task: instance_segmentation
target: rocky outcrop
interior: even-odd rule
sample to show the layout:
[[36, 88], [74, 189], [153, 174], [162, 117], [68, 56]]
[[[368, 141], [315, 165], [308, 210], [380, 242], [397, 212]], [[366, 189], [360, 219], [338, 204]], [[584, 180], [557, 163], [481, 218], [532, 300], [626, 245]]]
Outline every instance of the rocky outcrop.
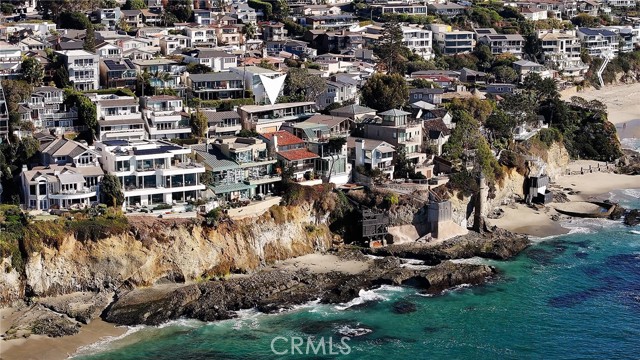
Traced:
[[233, 318], [238, 310], [254, 308], [267, 313], [275, 312], [303, 303], [319, 299], [323, 303], [345, 303], [359, 296], [359, 291], [375, 288], [383, 284], [410, 284], [434, 293], [453, 286], [463, 284], [479, 284], [496, 271], [492, 268], [484, 265], [456, 264], [447, 262], [426, 270], [414, 270], [400, 267], [400, 261], [396, 258], [386, 258], [375, 261], [369, 269], [359, 274], [349, 274], [334, 272], [323, 274], [313, 273], [303, 270], [293, 272], [281, 270], [263, 271], [247, 277], [235, 278], [181, 286], [159, 287], [135, 290], [122, 295], [107, 311], [105, 320], [124, 325], [142, 324], [155, 325], [174, 319], [184, 317], [210, 321]]
[[516, 255], [526, 248], [530, 243], [526, 237], [517, 235], [502, 229], [494, 229], [493, 232], [485, 232], [482, 234], [472, 232], [466, 235], [457, 237], [446, 241], [436, 245], [428, 243], [419, 243], [395, 245], [379, 248], [373, 248], [364, 250], [373, 255], [382, 256], [396, 256], [402, 258], [416, 259], [424, 261], [428, 265], [436, 265], [446, 260], [468, 258], [477, 256], [486, 258], [502, 260], [508, 259]]
[[72, 236], [67, 237], [58, 248], [45, 247], [40, 253], [30, 254], [25, 266], [26, 296], [50, 296], [82, 291], [96, 292], [113, 291], [122, 287], [148, 286], [160, 282], [182, 282], [227, 275], [234, 272], [250, 272], [261, 266], [275, 261], [328, 249], [331, 245], [332, 235], [324, 224], [318, 224], [310, 205], [286, 207], [274, 207], [260, 217], [232, 222], [223, 222], [216, 228], [208, 228], [190, 220], [165, 220], [146, 218], [129, 218], [132, 232], [95, 241], [78, 241]]
[[634, 209], [627, 212], [624, 217], [624, 224], [628, 226], [635, 226], [640, 225], [640, 210], [638, 209]]

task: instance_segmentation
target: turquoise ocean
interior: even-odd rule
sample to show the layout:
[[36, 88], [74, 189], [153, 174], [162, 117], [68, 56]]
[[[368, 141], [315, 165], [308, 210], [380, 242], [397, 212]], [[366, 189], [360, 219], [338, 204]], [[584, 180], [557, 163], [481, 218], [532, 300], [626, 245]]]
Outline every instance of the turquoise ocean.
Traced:
[[[640, 359], [640, 230], [627, 227], [618, 221], [583, 219], [564, 223], [571, 231], [566, 235], [534, 240], [534, 244], [513, 260], [502, 262], [475, 258], [464, 261], [490, 264], [500, 269], [500, 275], [484, 285], [475, 287], [462, 286], [435, 296], [425, 296], [408, 287], [385, 287], [371, 291], [362, 291], [359, 298], [342, 305], [307, 304], [293, 310], [269, 316], [247, 309], [238, 319], [209, 323], [192, 320], [178, 320], [159, 327], [133, 327], [124, 335], [83, 348], [75, 355], [77, 359], [241, 359], [315, 358], [378, 359]], [[331, 355], [329, 347], [322, 353], [306, 355], [276, 355], [271, 350], [272, 340], [280, 335], [273, 348], [279, 352], [291, 352], [289, 339], [293, 337], [310, 338], [315, 341], [332, 339], [334, 353], [341, 349], [349, 354]], [[610, 193], [611, 199], [627, 207], [640, 208], [640, 190], [620, 190]], [[404, 314], [395, 313], [394, 307], [399, 301], [413, 303], [417, 311]], [[353, 336], [343, 346], [338, 343], [345, 334]], [[306, 350], [306, 339], [301, 351]]]

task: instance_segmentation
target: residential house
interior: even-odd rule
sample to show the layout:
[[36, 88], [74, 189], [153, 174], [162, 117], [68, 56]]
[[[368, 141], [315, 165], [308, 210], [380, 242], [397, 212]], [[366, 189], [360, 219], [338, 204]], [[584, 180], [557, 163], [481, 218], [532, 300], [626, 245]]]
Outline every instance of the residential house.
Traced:
[[522, 16], [526, 19], [532, 21], [536, 21], [545, 20], [548, 18], [548, 14], [547, 10], [535, 8], [524, 7], [519, 9]]
[[284, 24], [280, 22], [268, 22], [260, 24], [261, 32], [263, 41], [267, 42], [268, 41], [280, 41], [288, 39], [288, 31], [284, 28]]
[[139, 107], [138, 101], [133, 96], [120, 96], [109, 94], [104, 95], [96, 94], [88, 94], [88, 96], [96, 105], [96, 111], [98, 118], [98, 137], [100, 140], [119, 139], [136, 139], [138, 140], [146, 138], [145, 126]]
[[321, 54], [327, 53], [329, 52], [338, 54], [343, 51], [352, 51], [358, 49], [363, 49], [364, 41], [361, 33], [355, 32], [351, 32], [345, 29], [338, 31], [326, 31], [314, 37], [314, 40], [309, 44]]
[[122, 59], [123, 55], [122, 48], [110, 43], [104, 42], [96, 46], [96, 53], [99, 57], [101, 61], [109, 59], [114, 60], [118, 60]]
[[297, 40], [282, 40], [280, 41], [272, 41], [266, 42], [265, 48], [266, 48], [268, 54], [272, 56], [280, 56], [284, 52], [299, 58], [306, 58], [310, 57], [313, 58], [318, 53], [314, 48], [309, 48], [307, 43], [303, 41]]
[[443, 146], [448, 140], [451, 134], [450, 130], [442, 119], [438, 118], [434, 119], [426, 120], [422, 122], [423, 128], [423, 139], [422, 143], [423, 149], [429, 149], [429, 152], [437, 156], [441, 156]]
[[236, 25], [225, 25], [216, 27], [217, 46], [227, 46], [238, 47], [244, 43], [244, 39], [243, 35], [239, 31], [240, 27]]
[[601, 6], [600, 2], [593, 0], [579, 0], [578, 3], [578, 8], [581, 13], [585, 13], [591, 16], [597, 17], [599, 13]]
[[364, 106], [353, 104], [334, 109], [329, 112], [333, 116], [342, 117], [346, 117], [352, 119], [357, 123], [361, 122], [365, 118], [372, 117], [376, 115], [376, 110]]
[[162, 12], [158, 9], [159, 10], [153, 9], [141, 9], [142, 17], [142, 22], [148, 26], [159, 26], [161, 25], [163, 20], [162, 17]]
[[582, 45], [589, 55], [593, 57], [601, 57], [608, 53], [614, 55], [618, 53], [619, 49], [619, 39], [618, 34], [609, 30], [598, 28], [578, 28], [577, 35]]
[[275, 104], [276, 100], [280, 96], [284, 86], [284, 82], [286, 77], [286, 73], [267, 69], [256, 66], [244, 66], [230, 69], [231, 72], [242, 75], [244, 78], [244, 89], [253, 91], [256, 104]]
[[172, 35], [168, 36], [163, 36], [159, 41], [160, 50], [163, 55], [170, 55], [178, 52], [182, 49], [187, 48], [189, 43], [189, 38], [184, 35]]
[[108, 29], [115, 29], [119, 25], [122, 14], [120, 8], [116, 7], [117, 8], [103, 8], [97, 9], [96, 14], [98, 21], [102, 24]]
[[327, 86], [324, 92], [318, 96], [316, 103], [319, 109], [321, 110], [333, 103], [342, 103], [346, 101], [357, 103], [359, 100], [359, 92], [356, 83], [352, 81], [343, 81], [333, 76], [331, 79], [325, 80]]
[[431, 29], [433, 33], [433, 41], [441, 50], [443, 54], [449, 55], [472, 52], [475, 46], [474, 33], [469, 31], [456, 30], [452, 30], [451, 26], [440, 24], [431, 24]]
[[129, 59], [123, 59], [117, 60], [109, 59], [100, 61], [100, 83], [106, 88], [120, 88], [125, 87], [135, 91], [137, 81], [137, 74], [135, 66]]
[[223, 51], [204, 48], [197, 48], [189, 53], [189, 55], [185, 56], [184, 61], [188, 63], [196, 63], [208, 66], [215, 72], [228, 71], [232, 68], [238, 66], [237, 56]]
[[235, 134], [242, 130], [242, 122], [239, 114], [235, 111], [218, 111], [214, 110], [203, 110], [201, 111], [207, 119], [208, 125], [208, 138], [213, 139], [220, 137], [237, 135]]
[[431, 104], [438, 105], [442, 103], [442, 95], [445, 91], [441, 88], [410, 88], [409, 91], [409, 104], [414, 103], [418, 101], [424, 101]]
[[631, 52], [635, 50], [637, 45], [640, 45], [640, 26], [633, 27], [629, 26], [607, 26], [601, 28], [608, 30], [617, 34], [619, 42], [619, 52], [624, 53]]
[[486, 34], [478, 38], [478, 44], [485, 44], [489, 46], [492, 54], [496, 55], [498, 54], [509, 53], [519, 58], [522, 57], [525, 40], [520, 34]]
[[442, 17], [452, 17], [464, 14], [466, 7], [456, 3], [446, 2], [444, 3], [432, 3], [428, 5], [428, 9], [431, 14], [435, 14]]
[[94, 142], [96, 151], [102, 155], [99, 159], [105, 172], [117, 176], [123, 189], [125, 200], [124, 206], [128, 207], [183, 203], [200, 198], [200, 192], [205, 189], [205, 185], [201, 183], [200, 178], [205, 171], [205, 167], [201, 164], [190, 160], [191, 150], [164, 140], [127, 140], [116, 139]]
[[188, 117], [183, 116], [183, 99], [177, 96], [161, 95], [159, 96], [142, 97], [141, 101], [144, 124], [151, 139], [162, 139], [189, 138], [192, 134], [192, 130]]
[[186, 79], [189, 90], [193, 96], [203, 100], [221, 100], [242, 98], [244, 95], [242, 75], [232, 72], [220, 72], [216, 73], [196, 74], [190, 74]]
[[539, 74], [541, 78], [554, 78], [554, 72], [548, 69], [543, 65], [533, 62], [526, 60], [520, 60], [513, 63], [512, 66], [519, 76], [521, 83], [530, 73], [535, 73]]
[[564, 76], [572, 77], [581, 76], [587, 71], [588, 66], [581, 61], [581, 44], [579, 39], [576, 35], [574, 30], [550, 30], [548, 31], [538, 31], [538, 37], [540, 38], [545, 57], [545, 60], [549, 67], [558, 71], [562, 71]]
[[315, 102], [294, 102], [292, 103], [286, 103], [271, 105], [245, 105], [238, 108], [238, 112], [242, 120], [243, 128], [253, 130], [261, 134], [278, 131], [284, 122], [289, 121], [298, 122], [306, 120], [315, 113]]
[[195, 27], [191, 26], [184, 28], [184, 32], [188, 39], [187, 43], [187, 47], [193, 48], [198, 47], [216, 47], [218, 40], [217, 32], [216, 28], [201, 26]]
[[35, 87], [26, 105], [30, 114], [30, 120], [36, 129], [41, 129], [54, 130], [58, 133], [75, 132], [86, 130], [85, 126], [78, 123], [78, 114], [76, 108], [64, 105], [64, 90], [55, 87], [45, 86], [40, 87]]
[[98, 164], [99, 154], [95, 151], [80, 143], [62, 138], [56, 138], [55, 140], [42, 144], [40, 150], [44, 161], [44, 166], [38, 166], [28, 170], [24, 167], [20, 175], [25, 208], [32, 210], [67, 209], [76, 208], [85, 208], [98, 201], [99, 191], [99, 185], [102, 179], [104, 172]]
[[99, 80], [100, 76], [99, 67], [99, 56], [84, 50], [64, 50], [55, 52], [59, 57], [64, 65], [67, 69], [69, 76], [69, 80], [73, 85], [74, 89], [81, 91], [94, 90], [99, 89]]
[[402, 26], [403, 44], [415, 53], [420, 55], [427, 60], [433, 59], [432, 44], [432, 31], [421, 27], [411, 26]]
[[473, 70], [465, 67], [460, 70], [460, 81], [467, 83], [474, 84], [483, 84], [487, 82], [488, 74], [484, 72]]
[[362, 167], [366, 170], [373, 170], [378, 169], [389, 179], [393, 179], [394, 169], [395, 146], [382, 140], [363, 138], [349, 137], [347, 141], [348, 153], [348, 159], [357, 167]]
[[358, 24], [358, 20], [354, 15], [350, 14], [340, 14], [338, 15], [310, 16], [305, 18], [305, 25], [309, 26], [313, 29], [319, 29], [334, 30], [355, 28]]
[[629, 8], [636, 7], [637, 1], [635, 0], [606, 0], [606, 4], [609, 6], [614, 7], [624, 7]]
[[239, 21], [243, 24], [257, 24], [257, 15], [255, 9], [251, 8], [247, 3], [242, 3], [238, 2], [232, 4], [231, 15], [235, 17]]
[[281, 176], [277, 173], [275, 157], [269, 155], [267, 145], [262, 139], [254, 138], [241, 138], [233, 136], [227, 136], [216, 139], [213, 143], [193, 145], [190, 148], [194, 151], [197, 160], [203, 163], [207, 171], [211, 172], [213, 183], [210, 188], [220, 200], [229, 201], [244, 199], [249, 199], [271, 193], [276, 183], [282, 180]]
[[421, 152], [422, 144], [422, 123], [408, 117], [411, 113], [397, 109], [393, 109], [379, 113], [379, 117], [368, 119], [364, 122], [364, 137], [372, 139], [382, 140], [392, 144], [397, 150], [404, 148], [406, 159], [416, 165], [424, 163], [427, 155]]
[[509, 95], [514, 93], [516, 89], [516, 85], [512, 84], [498, 83], [494, 83], [492, 84], [488, 84], [485, 91], [489, 94], [496, 95]]
[[181, 66], [175, 61], [158, 57], [157, 59], [143, 60], [133, 60], [132, 62], [135, 66], [139, 74], [140, 73], [146, 73], [150, 74], [149, 82], [151, 86], [162, 89], [167, 88], [175, 89], [181, 86], [180, 80]]
[[121, 10], [121, 18], [125, 20], [123, 20], [130, 28], [135, 29], [140, 28], [144, 26], [143, 16], [141, 10]]
[[280, 163], [282, 169], [291, 169], [292, 173], [292, 179], [296, 181], [311, 180], [316, 168], [316, 160], [321, 157], [308, 150], [303, 140], [286, 131], [278, 131], [262, 134], [261, 138], [267, 142], [269, 150], [275, 153], [277, 158]]
[[384, 4], [377, 4], [371, 5], [371, 8], [374, 13], [380, 16], [387, 14], [405, 14], [410, 15], [425, 16], [427, 15], [428, 7], [426, 4], [420, 3], [393, 3], [389, 2]]

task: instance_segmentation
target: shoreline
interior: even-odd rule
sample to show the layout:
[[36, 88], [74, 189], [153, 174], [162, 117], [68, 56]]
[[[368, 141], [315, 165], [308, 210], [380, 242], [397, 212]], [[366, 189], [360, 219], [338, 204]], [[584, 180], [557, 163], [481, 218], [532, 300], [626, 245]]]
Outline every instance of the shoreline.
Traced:
[[[0, 340], [0, 360], [60, 360], [67, 359], [78, 352], [80, 348], [94, 344], [106, 338], [120, 336], [126, 333], [128, 328], [109, 323], [99, 318], [95, 318], [88, 324], [81, 327], [78, 333], [73, 335], [54, 338], [42, 335], [32, 335], [26, 338], [7, 340]], [[6, 324], [5, 320], [13, 316], [17, 316], [26, 309], [5, 308], [0, 310], [0, 316], [3, 324]]]

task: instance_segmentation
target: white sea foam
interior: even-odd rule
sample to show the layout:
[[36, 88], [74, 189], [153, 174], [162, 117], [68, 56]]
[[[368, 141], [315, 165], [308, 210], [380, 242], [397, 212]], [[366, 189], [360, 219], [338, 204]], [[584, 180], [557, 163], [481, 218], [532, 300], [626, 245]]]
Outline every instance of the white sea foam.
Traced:
[[452, 262], [458, 264], [465, 264], [482, 265], [486, 264], [490, 261], [481, 257], [475, 257], [464, 259], [457, 259], [449, 260]]
[[630, 230], [629, 233], [633, 234], [640, 235], [640, 231], [634, 230]]
[[[372, 330], [367, 328], [357, 327], [352, 327], [348, 325], [343, 325], [336, 328], [336, 330], [342, 335], [349, 337], [356, 337], [365, 335], [370, 333], [374, 331]], [[358, 323], [356, 326], [359, 325]]]
[[625, 189], [621, 192], [625, 195], [635, 199], [640, 199], [640, 189]]
[[346, 303], [340, 305], [336, 305], [335, 308], [339, 310], [345, 310], [351, 307], [362, 304], [369, 301], [386, 300], [387, 298], [381, 295], [377, 294], [372, 290], [359, 290], [359, 296]]
[[136, 326], [130, 326], [125, 333], [117, 336], [107, 336], [102, 338], [98, 341], [94, 343], [80, 347], [70, 358], [76, 358], [74, 357], [84, 356], [97, 353], [104, 352], [112, 348], [114, 342], [121, 340], [134, 334], [148, 327], [143, 325], [138, 325]]
[[177, 326], [185, 328], [197, 328], [202, 326], [203, 322], [199, 320], [191, 319], [179, 319], [177, 320], [169, 321], [159, 325], [156, 328], [160, 329], [168, 327], [172, 327]]
[[640, 139], [636, 138], [625, 138], [621, 140], [621, 144], [623, 148], [629, 149], [640, 152]]

